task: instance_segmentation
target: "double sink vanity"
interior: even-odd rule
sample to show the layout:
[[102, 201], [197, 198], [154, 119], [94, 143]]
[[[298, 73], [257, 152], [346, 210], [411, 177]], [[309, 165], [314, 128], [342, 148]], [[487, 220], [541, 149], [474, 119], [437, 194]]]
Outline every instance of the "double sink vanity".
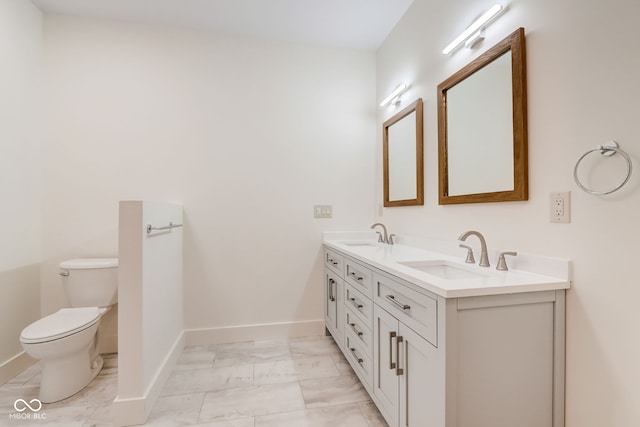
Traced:
[[[335, 340], [390, 427], [564, 427], [565, 291], [570, 285], [570, 261], [508, 251], [488, 251], [484, 235], [471, 230], [448, 242], [422, 240], [408, 236], [392, 237], [380, 223], [371, 227], [381, 226], [384, 232], [324, 233], [325, 329]], [[519, 201], [528, 201], [528, 159], [526, 57], [524, 28], [519, 28], [438, 85], [438, 205]], [[383, 207], [424, 206], [423, 109], [421, 97], [383, 122]]]
[[[328, 232], [324, 234], [325, 292], [325, 329], [334, 339], [372, 399], [391, 427], [560, 427], [564, 425], [564, 331], [565, 289], [569, 288], [569, 261], [523, 254], [508, 259], [509, 268], [504, 271], [465, 262], [465, 250], [458, 247], [459, 241], [441, 242], [401, 236], [396, 244], [380, 243], [375, 232]], [[488, 258], [494, 265], [499, 257], [490, 250]]]

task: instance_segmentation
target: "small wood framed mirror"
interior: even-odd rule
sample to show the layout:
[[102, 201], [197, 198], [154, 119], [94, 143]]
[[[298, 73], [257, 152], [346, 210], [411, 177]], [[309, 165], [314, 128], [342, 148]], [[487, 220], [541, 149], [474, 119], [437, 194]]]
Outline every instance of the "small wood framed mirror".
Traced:
[[419, 98], [408, 106], [383, 123], [383, 157], [384, 207], [424, 205], [423, 150], [423, 108], [422, 99]]
[[525, 34], [522, 27], [513, 33], [443, 82], [438, 87], [438, 134], [439, 204], [477, 203], [486, 202], [519, 201], [528, 199], [528, 162]]

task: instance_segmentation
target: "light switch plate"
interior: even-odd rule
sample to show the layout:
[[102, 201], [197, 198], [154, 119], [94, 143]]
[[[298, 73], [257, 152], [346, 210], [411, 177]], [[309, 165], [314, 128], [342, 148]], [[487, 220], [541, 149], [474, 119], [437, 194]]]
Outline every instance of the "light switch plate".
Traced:
[[332, 218], [332, 205], [314, 205], [314, 218]]

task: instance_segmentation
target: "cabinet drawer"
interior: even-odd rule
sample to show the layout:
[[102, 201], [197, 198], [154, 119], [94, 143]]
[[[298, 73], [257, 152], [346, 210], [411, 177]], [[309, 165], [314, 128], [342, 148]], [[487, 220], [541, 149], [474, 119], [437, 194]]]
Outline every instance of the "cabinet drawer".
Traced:
[[413, 290], [402, 284], [402, 283], [379, 274], [374, 274], [375, 286], [375, 302], [430, 342], [432, 345], [437, 346], [437, 300]]
[[365, 387], [370, 390], [373, 383], [373, 365], [370, 357], [365, 352], [359, 344], [357, 338], [354, 338], [352, 331], [348, 330], [345, 336], [345, 348], [344, 350], [345, 356], [361, 381]]
[[367, 325], [369, 329], [371, 329], [373, 314], [373, 304], [372, 300], [368, 298], [356, 289], [349, 283], [345, 283], [345, 298], [344, 303], [346, 307], [350, 308], [352, 313], [360, 319], [363, 324]]
[[370, 325], [364, 324], [353, 312], [350, 306], [346, 306], [345, 315], [345, 329], [350, 331], [354, 340], [358, 342], [365, 352], [367, 356], [371, 357], [373, 349], [373, 337], [370, 329]]
[[345, 269], [345, 279], [357, 289], [369, 298], [373, 298], [373, 289], [372, 272], [366, 267], [350, 259], [346, 258], [344, 261]]
[[325, 249], [325, 259], [324, 257], [325, 266], [327, 267], [337, 274], [338, 276], [343, 277], [344, 265], [344, 258], [336, 252], [329, 249]]

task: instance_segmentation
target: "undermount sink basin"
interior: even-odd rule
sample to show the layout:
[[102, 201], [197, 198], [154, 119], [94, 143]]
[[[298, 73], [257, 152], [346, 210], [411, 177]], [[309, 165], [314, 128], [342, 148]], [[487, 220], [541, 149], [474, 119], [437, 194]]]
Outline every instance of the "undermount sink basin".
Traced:
[[458, 280], [480, 278], [490, 275], [486, 272], [474, 271], [462, 267], [447, 261], [437, 260], [435, 261], [419, 261], [399, 262], [400, 264], [437, 277], [448, 280]]
[[380, 245], [378, 243], [366, 241], [355, 241], [351, 242], [342, 242], [344, 245], [354, 247], [362, 247], [366, 246], [377, 247]]

